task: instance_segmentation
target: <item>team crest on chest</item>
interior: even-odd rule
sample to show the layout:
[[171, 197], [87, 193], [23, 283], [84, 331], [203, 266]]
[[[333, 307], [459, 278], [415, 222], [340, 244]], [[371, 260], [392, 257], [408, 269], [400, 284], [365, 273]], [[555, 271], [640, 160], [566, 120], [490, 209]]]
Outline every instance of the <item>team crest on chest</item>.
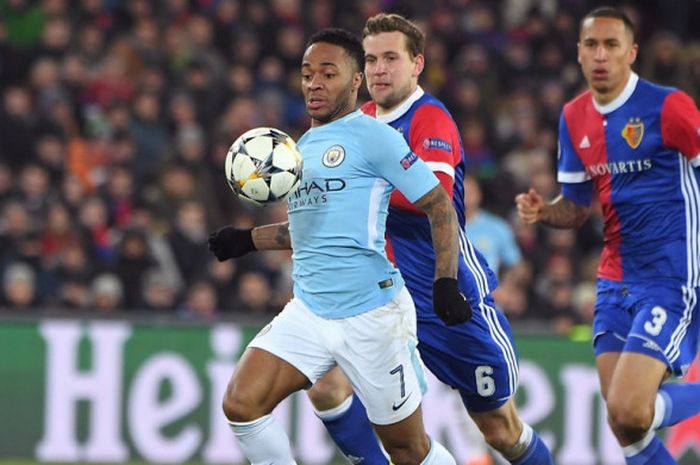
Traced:
[[340, 145], [335, 145], [326, 150], [322, 158], [322, 161], [325, 166], [331, 168], [339, 166], [344, 160], [345, 156], [345, 152], [344, 148]]
[[642, 123], [640, 118], [630, 118], [629, 122], [625, 126], [622, 130], [622, 136], [628, 144], [632, 149], [636, 149], [640, 144], [644, 135], [644, 124]]

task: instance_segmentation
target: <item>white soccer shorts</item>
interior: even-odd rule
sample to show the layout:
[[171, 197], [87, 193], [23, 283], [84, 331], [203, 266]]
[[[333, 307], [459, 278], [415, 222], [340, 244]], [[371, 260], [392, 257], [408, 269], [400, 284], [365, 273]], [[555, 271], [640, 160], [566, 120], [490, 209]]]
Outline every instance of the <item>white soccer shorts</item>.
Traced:
[[283, 359], [298, 369], [313, 383], [338, 364], [350, 380], [354, 390], [365, 406], [371, 423], [382, 425], [395, 423], [411, 415], [419, 406], [426, 387], [424, 368], [417, 349], [415, 305], [404, 287], [392, 301], [383, 306], [356, 316], [340, 319], [327, 319], [314, 314], [297, 298], [292, 299], [278, 315], [250, 342], [249, 346], [263, 349]]

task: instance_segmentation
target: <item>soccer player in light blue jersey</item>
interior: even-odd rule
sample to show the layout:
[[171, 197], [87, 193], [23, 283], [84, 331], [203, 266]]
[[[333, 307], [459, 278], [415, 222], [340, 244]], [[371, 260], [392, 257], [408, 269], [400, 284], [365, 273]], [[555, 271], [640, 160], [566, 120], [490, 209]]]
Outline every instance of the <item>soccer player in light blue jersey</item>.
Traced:
[[[435, 265], [429, 219], [397, 191], [391, 197], [387, 222], [387, 238], [390, 257], [400, 271], [416, 306], [418, 346], [424, 364], [442, 382], [458, 391], [468, 415], [472, 418], [486, 441], [510, 463], [517, 465], [552, 465], [553, 461], [548, 448], [533, 428], [520, 419], [514, 400], [518, 379], [517, 355], [509, 324], [504, 314], [496, 309], [490, 292], [496, 288], [497, 280], [481, 254], [463, 234], [459, 260], [458, 281], [474, 312], [468, 323], [447, 326], [436, 317], [432, 304], [433, 269]], [[404, 138], [412, 149], [433, 171], [452, 201], [460, 226], [465, 224], [463, 194], [464, 156], [458, 128], [444, 104], [418, 86], [418, 78], [424, 67], [424, 35], [415, 24], [397, 14], [380, 13], [368, 19], [363, 32], [363, 46], [365, 54], [365, 76], [372, 101], [362, 106], [362, 111], [391, 126]], [[361, 405], [338, 370], [333, 370], [309, 390], [309, 397], [328, 431], [347, 457], [361, 458], [364, 465], [387, 465], [376, 441], [358, 433], [370, 430]]]
[[423, 427], [420, 403], [425, 386], [423, 368], [417, 352], [415, 308], [400, 273], [386, 257], [384, 233], [390, 195], [395, 187], [429, 217], [436, 259], [432, 301], [437, 315], [449, 326], [469, 321], [471, 308], [457, 286], [459, 226], [451, 201], [430, 168], [411, 151], [400, 133], [355, 109], [365, 56], [359, 39], [343, 29], [326, 29], [311, 37], [301, 64], [301, 84], [312, 126], [297, 143], [304, 158], [303, 181], [298, 191], [288, 199], [289, 222], [243, 230], [227, 227], [210, 236], [209, 247], [219, 259], [237, 257], [254, 250], [293, 249], [294, 297], [277, 317], [256, 336], [247, 347], [228, 386], [224, 400], [224, 411], [247, 458], [254, 464], [295, 464], [286, 434], [270, 414], [287, 395], [310, 386], [336, 365], [346, 374], [394, 465], [425, 464], [455, 464], [454, 458], [441, 445], [427, 436]]

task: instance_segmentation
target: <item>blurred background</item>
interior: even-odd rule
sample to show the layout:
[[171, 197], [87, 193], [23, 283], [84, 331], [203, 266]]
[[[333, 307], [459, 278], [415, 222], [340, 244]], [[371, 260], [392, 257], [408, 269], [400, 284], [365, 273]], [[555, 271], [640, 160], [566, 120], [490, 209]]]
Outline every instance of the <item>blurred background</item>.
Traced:
[[[208, 233], [226, 224], [242, 226], [285, 220], [285, 203], [260, 210], [237, 202], [223, 178], [222, 165], [229, 144], [245, 130], [262, 125], [281, 128], [297, 138], [309, 126], [299, 88], [298, 63], [309, 33], [330, 25], [342, 26], [360, 33], [365, 19], [382, 10], [396, 11], [416, 20], [427, 34], [426, 61], [420, 85], [446, 102], [461, 131], [467, 158], [468, 233], [502, 279], [496, 300], [516, 325], [535, 322], [563, 335], [590, 320], [602, 222], [597, 212], [580, 231], [560, 231], [519, 224], [515, 218], [513, 196], [533, 185], [550, 198], [559, 193], [555, 178], [557, 123], [562, 104], [582, 90], [583, 82], [575, 59], [579, 17], [600, 2], [577, 0], [446, 0], [442, 1], [218, 0], [0, 0], [0, 267], [2, 307], [10, 311], [151, 312], [187, 319], [204, 319], [240, 315], [273, 316], [290, 297], [289, 253], [256, 254], [243, 260], [218, 263], [203, 245]], [[641, 52], [636, 68], [643, 76], [662, 84], [679, 86], [697, 98], [700, 92], [700, 53], [700, 2], [672, 0], [619, 3], [638, 24]]]
[[[529, 331], [586, 341], [582, 354], [590, 355], [587, 327], [592, 317], [595, 275], [602, 237], [602, 219], [598, 210], [578, 232], [518, 224], [514, 210], [513, 196], [533, 185], [550, 199], [559, 194], [555, 176], [557, 123], [563, 103], [584, 89], [576, 58], [578, 20], [590, 9], [605, 2], [579, 0], [337, 0], [0, 0], [0, 318], [33, 321], [54, 317], [166, 320], [200, 327], [224, 321], [263, 324], [280, 310], [291, 294], [289, 253], [254, 253], [241, 260], [219, 263], [205, 248], [208, 233], [228, 223], [241, 227], [286, 220], [285, 203], [260, 209], [238, 202], [224, 180], [222, 166], [229, 144], [246, 129], [273, 125], [298, 138], [309, 125], [299, 87], [298, 64], [308, 36], [322, 27], [341, 26], [360, 33], [366, 18], [381, 11], [396, 11], [416, 20], [427, 35], [426, 66], [419, 84], [445, 102], [460, 127], [466, 153], [468, 236], [485, 253], [502, 282], [494, 297], [521, 336]], [[606, 2], [624, 8], [637, 25], [641, 53], [634, 69], [647, 79], [681, 88], [697, 100], [700, 92], [700, 2], [692, 0]], [[4, 348], [14, 350], [7, 331]]]

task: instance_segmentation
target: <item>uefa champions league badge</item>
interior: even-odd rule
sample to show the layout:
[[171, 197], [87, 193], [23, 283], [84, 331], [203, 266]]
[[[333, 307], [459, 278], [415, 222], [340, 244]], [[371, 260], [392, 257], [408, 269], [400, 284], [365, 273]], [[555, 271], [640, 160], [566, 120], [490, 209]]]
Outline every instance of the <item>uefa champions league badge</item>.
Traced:
[[334, 145], [327, 150], [324, 154], [322, 160], [323, 164], [327, 167], [332, 168], [339, 166], [344, 160], [345, 156], [345, 152], [344, 148], [340, 145]]
[[451, 154], [452, 150], [452, 144], [445, 140], [437, 138], [428, 138], [423, 141], [423, 147], [426, 149], [437, 149], [445, 151]]
[[400, 164], [404, 170], [406, 170], [410, 168], [418, 159], [418, 157], [413, 151], [409, 151], [409, 153], [400, 160]]
[[630, 118], [629, 122], [625, 126], [622, 130], [621, 134], [628, 144], [632, 149], [636, 149], [640, 144], [642, 140], [644, 133], [644, 125], [639, 117], [635, 118]]

